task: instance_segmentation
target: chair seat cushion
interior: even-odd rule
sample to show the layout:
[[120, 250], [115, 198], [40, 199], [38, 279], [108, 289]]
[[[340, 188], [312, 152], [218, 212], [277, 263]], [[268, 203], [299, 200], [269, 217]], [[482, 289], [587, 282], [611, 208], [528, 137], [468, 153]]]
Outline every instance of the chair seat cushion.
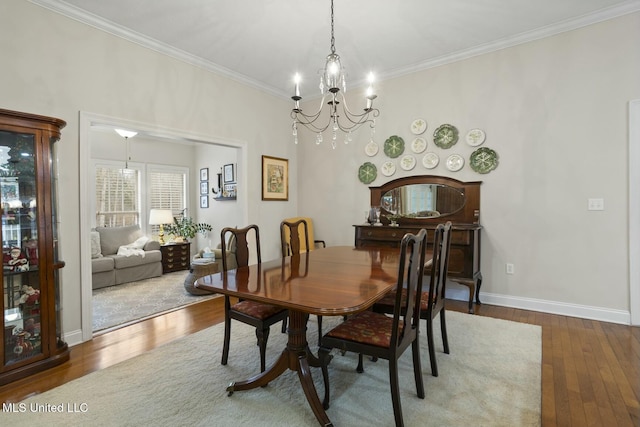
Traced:
[[284, 308], [267, 304], [246, 300], [234, 304], [231, 308], [233, 310], [258, 319], [265, 319], [270, 317], [280, 312], [285, 310]]
[[[396, 291], [391, 291], [378, 301], [375, 304], [379, 306], [386, 306], [391, 307], [391, 311], [395, 304], [396, 295]], [[422, 296], [420, 302], [420, 310], [427, 310], [428, 306], [429, 296], [429, 292], [422, 292]], [[404, 304], [406, 297], [406, 289], [403, 289], [402, 294], [402, 304]]]
[[371, 345], [383, 348], [389, 348], [390, 344], [393, 319], [383, 314], [365, 311], [348, 319], [327, 333], [325, 336]]

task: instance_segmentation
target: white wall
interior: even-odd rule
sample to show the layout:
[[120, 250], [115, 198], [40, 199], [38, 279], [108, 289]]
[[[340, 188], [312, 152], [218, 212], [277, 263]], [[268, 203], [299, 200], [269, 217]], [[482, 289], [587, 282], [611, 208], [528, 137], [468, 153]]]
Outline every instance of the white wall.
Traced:
[[[407, 174], [438, 174], [466, 181], [482, 180], [481, 197], [483, 301], [623, 322], [629, 322], [628, 228], [627, 201], [627, 102], [640, 96], [640, 14], [636, 13], [559, 35], [383, 82], [378, 86], [378, 107], [382, 112], [377, 121], [376, 140], [381, 147], [388, 136], [396, 134], [411, 142], [410, 123], [417, 118], [427, 119], [428, 150], [439, 153], [442, 163], [430, 172], [420, 164], [411, 172], [400, 171], [388, 179], [379, 173], [372, 187]], [[300, 213], [314, 217], [318, 235], [330, 245], [353, 244], [353, 224], [363, 223], [363, 212], [369, 205], [369, 189], [357, 180], [358, 167], [367, 160], [379, 166], [387, 159], [381, 149], [377, 157], [367, 158], [363, 149], [370, 135], [362, 130], [352, 144], [332, 150], [327, 143], [317, 147], [309, 133], [303, 133], [297, 164], [301, 180], [299, 198]], [[501, 159], [497, 169], [486, 175], [477, 174], [466, 165], [461, 172], [448, 172], [443, 161], [451, 153], [461, 153], [467, 160], [473, 149], [462, 140], [449, 150], [434, 148], [432, 135], [437, 126], [444, 123], [454, 124], [463, 134], [478, 126], [488, 134], [484, 145], [497, 151]], [[587, 211], [587, 198], [604, 198], [605, 210], [600, 212]], [[515, 275], [505, 275], [505, 263], [515, 264]], [[332, 194], [330, 202], [320, 194]]]
[[[67, 337], [79, 337], [81, 328], [80, 219], [80, 180], [88, 178], [80, 176], [79, 117], [81, 111], [139, 122], [190, 134], [203, 135], [213, 141], [238, 140], [246, 146], [246, 191], [240, 196], [252, 202], [246, 204], [248, 221], [260, 225], [263, 241], [278, 239], [279, 220], [296, 212], [296, 189], [295, 184], [289, 202], [261, 202], [260, 181], [261, 154], [265, 154], [296, 160], [296, 148], [288, 144], [290, 127], [287, 102], [118, 38], [25, 1], [0, 3], [0, 50], [2, 57], [0, 71], [0, 107], [61, 118], [67, 122], [59, 146], [60, 218], [60, 252], [66, 264], [62, 274], [63, 331]], [[278, 256], [278, 249], [265, 247], [263, 260]]]

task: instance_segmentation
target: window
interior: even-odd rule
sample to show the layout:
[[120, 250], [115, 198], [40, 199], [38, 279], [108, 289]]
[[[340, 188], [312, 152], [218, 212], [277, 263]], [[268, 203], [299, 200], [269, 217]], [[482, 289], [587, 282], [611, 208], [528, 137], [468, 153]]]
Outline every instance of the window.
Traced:
[[96, 226], [102, 226], [111, 227], [132, 225], [140, 223], [140, 199], [139, 195], [140, 181], [140, 170], [136, 169], [126, 169], [115, 166], [103, 165], [96, 165], [95, 173], [96, 209]]
[[[181, 167], [135, 164], [129, 163], [129, 169], [123, 168], [121, 164], [102, 161], [95, 164], [96, 226], [116, 227], [138, 224], [143, 228], [146, 226], [149, 209], [170, 209], [176, 216], [187, 207], [187, 198], [188, 169]], [[151, 227], [150, 231], [152, 235], [158, 233], [160, 227], [156, 225]]]
[[[175, 217], [186, 208], [187, 169], [181, 168], [154, 167], [149, 169], [148, 175], [149, 191], [149, 209], [170, 209]], [[150, 227], [152, 234], [156, 235], [159, 230], [159, 226], [155, 225]]]

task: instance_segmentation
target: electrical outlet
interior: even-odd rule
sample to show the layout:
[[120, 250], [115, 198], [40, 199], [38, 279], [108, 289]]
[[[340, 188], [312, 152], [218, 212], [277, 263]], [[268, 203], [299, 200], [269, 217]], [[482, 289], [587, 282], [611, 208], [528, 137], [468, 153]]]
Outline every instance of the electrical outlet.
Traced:
[[600, 211], [604, 210], [604, 199], [600, 198], [592, 198], [588, 199], [588, 210], [593, 211]]
[[506, 266], [506, 274], [513, 275], [515, 272], [514, 264], [510, 263], [507, 263]]

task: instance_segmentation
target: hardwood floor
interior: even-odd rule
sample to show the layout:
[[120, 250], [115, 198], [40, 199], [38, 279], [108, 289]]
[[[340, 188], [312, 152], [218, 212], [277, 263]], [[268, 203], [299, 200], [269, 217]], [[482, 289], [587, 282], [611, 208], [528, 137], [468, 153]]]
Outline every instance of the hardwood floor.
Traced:
[[[542, 325], [542, 426], [640, 426], [640, 328], [522, 310], [486, 305], [476, 308], [477, 315], [533, 324]], [[173, 340], [223, 321], [223, 298], [216, 298], [96, 337], [91, 341], [72, 347], [70, 361], [63, 365], [10, 384], [0, 387], [0, 402], [17, 402], [27, 397], [40, 393], [97, 370], [102, 369], [150, 350]], [[447, 309], [465, 312], [467, 303], [447, 300]]]

